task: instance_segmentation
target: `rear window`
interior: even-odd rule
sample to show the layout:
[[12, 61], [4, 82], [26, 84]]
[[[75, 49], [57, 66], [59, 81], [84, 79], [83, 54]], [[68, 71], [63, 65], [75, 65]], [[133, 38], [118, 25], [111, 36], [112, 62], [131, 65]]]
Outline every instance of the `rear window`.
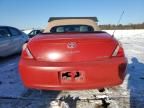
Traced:
[[53, 33], [57, 33], [70, 32], [94, 32], [94, 31], [93, 27], [86, 25], [64, 25], [60, 26], [56, 26], [52, 28], [51, 28], [50, 32]]

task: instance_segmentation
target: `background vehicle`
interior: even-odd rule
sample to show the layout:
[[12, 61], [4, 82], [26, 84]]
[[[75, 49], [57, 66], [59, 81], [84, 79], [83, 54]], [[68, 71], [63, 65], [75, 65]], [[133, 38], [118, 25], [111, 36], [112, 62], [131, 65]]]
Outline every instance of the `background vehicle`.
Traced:
[[28, 37], [26, 34], [17, 29], [13, 27], [5, 26], [0, 26], [0, 57], [4, 57], [10, 55], [20, 52], [21, 52], [23, 44], [27, 42], [29, 38]]
[[105, 32], [99, 31], [96, 21], [97, 21], [95, 17], [73, 17], [71, 18], [50, 18], [48, 27], [45, 29], [44, 33], [31, 39], [28, 43], [24, 45], [24, 47], [19, 65], [20, 73], [25, 86], [29, 88], [40, 89], [53, 90], [76, 89], [84, 89], [99, 88], [110, 87], [121, 84], [123, 82], [125, 75], [127, 63], [123, 49], [119, 42], [109, 34]]
[[27, 30], [23, 30], [24, 34], [25, 32], [29, 37], [30, 38], [31, 38], [37, 35], [38, 34], [42, 33], [43, 30], [41, 29], [31, 29]]
[[38, 34], [39, 34], [43, 31], [41, 30], [33, 30], [28, 34], [29, 38], [31, 38], [37, 35]]

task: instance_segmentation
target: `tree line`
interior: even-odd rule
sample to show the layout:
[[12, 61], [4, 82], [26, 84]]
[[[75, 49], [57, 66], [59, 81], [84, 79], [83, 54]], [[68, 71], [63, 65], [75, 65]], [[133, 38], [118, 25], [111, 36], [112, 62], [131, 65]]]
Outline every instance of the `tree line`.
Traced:
[[104, 30], [104, 29], [108, 30], [119, 29], [144, 29], [144, 21], [143, 23], [137, 24], [129, 24], [125, 25], [121, 24], [117, 25], [112, 24], [100, 25], [99, 26], [100, 28]]

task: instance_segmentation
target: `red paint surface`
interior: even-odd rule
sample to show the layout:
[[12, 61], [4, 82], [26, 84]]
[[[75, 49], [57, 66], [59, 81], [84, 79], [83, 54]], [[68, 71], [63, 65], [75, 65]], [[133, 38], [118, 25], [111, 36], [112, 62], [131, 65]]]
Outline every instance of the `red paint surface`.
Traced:
[[[34, 38], [29, 42], [27, 46], [33, 57], [33, 59], [26, 58], [24, 50], [19, 64], [20, 72], [24, 85], [29, 88], [40, 89], [53, 90], [76, 89], [81, 89], [100, 88], [109, 87], [121, 84], [124, 79], [126, 70], [127, 60], [124, 55], [122, 47], [119, 52], [120, 56], [112, 57], [112, 55], [116, 48], [119, 43], [107, 33], [66, 33], [62, 34], [43, 34]], [[61, 73], [69, 71], [71, 75], [71, 80], [63, 80]], [[68, 48], [67, 44], [71, 42], [77, 43], [74, 48]], [[75, 72], [81, 72], [79, 79], [75, 78]]]

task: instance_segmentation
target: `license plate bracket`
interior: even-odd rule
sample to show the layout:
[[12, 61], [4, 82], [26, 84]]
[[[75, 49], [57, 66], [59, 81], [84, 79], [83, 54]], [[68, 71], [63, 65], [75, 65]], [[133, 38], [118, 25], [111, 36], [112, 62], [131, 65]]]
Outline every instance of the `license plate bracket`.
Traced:
[[85, 80], [85, 72], [81, 71], [63, 71], [61, 72], [60, 73], [60, 79], [61, 83], [75, 83], [84, 82]]

